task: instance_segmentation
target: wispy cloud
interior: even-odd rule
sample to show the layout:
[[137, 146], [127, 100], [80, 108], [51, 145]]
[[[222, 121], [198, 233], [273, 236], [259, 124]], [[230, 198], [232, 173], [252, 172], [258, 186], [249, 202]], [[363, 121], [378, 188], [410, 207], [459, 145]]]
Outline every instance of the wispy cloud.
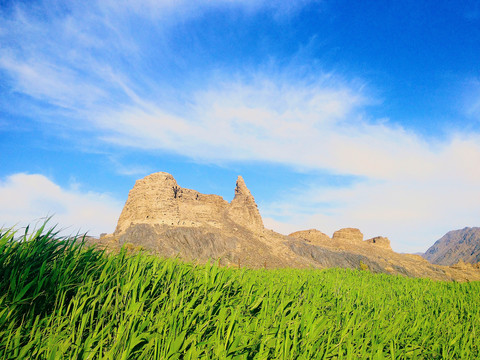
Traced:
[[139, 15], [148, 17], [165, 18], [173, 14], [185, 17], [193, 17], [198, 16], [200, 12], [216, 9], [234, 9], [244, 11], [248, 13], [259, 11], [272, 11], [276, 17], [282, 18], [294, 14], [306, 5], [310, 3], [321, 3], [321, 0], [300, 0], [296, 1], [284, 0], [273, 1], [263, 0], [198, 0], [193, 2], [186, 0], [163, 0], [159, 1], [143, 0], [123, 0], [121, 1], [103, 1], [102, 6], [107, 8], [111, 11], [120, 12], [133, 12]]
[[[322, 162], [332, 162], [328, 157], [333, 140], [327, 137], [334, 131], [342, 129], [346, 140], [348, 140], [349, 127], [356, 123], [362, 127], [363, 121], [356, 111], [368, 101], [359, 91], [338, 83], [341, 79], [324, 76], [307, 83], [303, 81], [295, 83], [293, 79], [277, 81], [259, 73], [253, 81], [224, 80], [205, 89], [193, 93], [187, 102], [178, 104], [178, 114], [173, 114], [153, 104], [140, 107], [130, 106], [107, 113], [102, 117], [96, 118], [97, 126], [109, 130], [106, 140], [135, 147], [170, 150], [185, 155], [204, 160], [263, 160], [293, 164], [316, 168], [320, 157]], [[347, 116], [352, 116], [352, 120], [346, 121]]]
[[[417, 178], [413, 177], [409, 180], [397, 180], [377, 181], [370, 178], [357, 181], [353, 186], [345, 187], [319, 186], [313, 182], [308, 188], [296, 188], [275, 203], [261, 205], [261, 212], [267, 217], [273, 217], [283, 219], [278, 224], [272, 223], [273, 228], [285, 232], [301, 228], [316, 228], [330, 235], [336, 230], [346, 227], [357, 227], [362, 230], [366, 238], [380, 235], [389, 237], [395, 250], [407, 252], [424, 251], [448, 231], [469, 226], [477, 226], [480, 213], [477, 200], [480, 196], [478, 181], [468, 180], [454, 174], [427, 178]], [[444, 168], [446, 173], [451, 170]]]
[[19, 227], [32, 224], [47, 216], [53, 216], [52, 224], [59, 223], [65, 234], [87, 233], [95, 237], [104, 232], [113, 232], [119, 215], [121, 211], [122, 204], [107, 194], [80, 191], [77, 184], [73, 184], [71, 188], [64, 189], [43, 175], [18, 173], [7, 177], [0, 182], [0, 227]]
[[116, 173], [121, 175], [132, 176], [144, 176], [151, 173], [156, 170], [148, 166], [128, 163], [126, 163], [117, 157], [118, 156], [110, 155], [107, 157], [113, 166]]
[[264, 160], [313, 169], [327, 169], [333, 173], [355, 175], [381, 180], [409, 181], [413, 179], [428, 180], [437, 178], [462, 179], [475, 182], [480, 176], [479, 168], [467, 166], [471, 161], [480, 161], [480, 151], [479, 134], [454, 134], [446, 141], [428, 141], [398, 125], [383, 121], [371, 121], [363, 114], [370, 100], [360, 90], [342, 83], [340, 79], [325, 80], [321, 78], [312, 84], [285, 81], [275, 82], [270, 79], [262, 78], [251, 83], [225, 82], [220, 86], [193, 94], [188, 110], [182, 109], [183, 115], [172, 115], [153, 105], [148, 109], [126, 108], [97, 119], [97, 125], [110, 130], [108, 140], [131, 146], [169, 150], [189, 156], [212, 160]]

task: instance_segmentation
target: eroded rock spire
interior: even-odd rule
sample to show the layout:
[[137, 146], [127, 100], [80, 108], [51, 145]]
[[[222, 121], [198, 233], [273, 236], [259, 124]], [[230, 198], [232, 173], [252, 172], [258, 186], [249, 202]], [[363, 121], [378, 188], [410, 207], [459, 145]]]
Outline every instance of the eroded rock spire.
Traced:
[[242, 176], [238, 176], [235, 191], [235, 196], [230, 205], [230, 210], [229, 212], [232, 219], [241, 224], [249, 228], [260, 229], [264, 228], [263, 222], [254, 198], [246, 185]]
[[134, 187], [130, 192], [127, 201], [120, 217], [114, 235], [120, 235], [133, 225], [140, 224], [192, 227], [196, 227], [208, 225], [218, 228], [230, 227], [231, 225], [225, 223], [225, 217], [236, 223], [245, 227], [252, 231], [263, 230], [263, 222], [254, 199], [241, 176], [238, 177], [235, 190], [235, 197], [230, 204], [220, 196], [202, 194], [194, 190], [180, 187], [172, 175], [164, 172], [157, 172], [137, 181]]

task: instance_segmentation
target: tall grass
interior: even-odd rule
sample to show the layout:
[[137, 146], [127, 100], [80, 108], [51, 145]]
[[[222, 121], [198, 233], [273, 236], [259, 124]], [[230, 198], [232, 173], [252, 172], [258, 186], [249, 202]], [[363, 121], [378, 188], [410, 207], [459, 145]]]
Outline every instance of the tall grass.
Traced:
[[342, 269], [316, 270], [283, 269], [275, 270], [256, 270], [223, 268], [210, 264], [201, 266], [144, 254], [128, 254], [125, 250], [117, 254], [108, 254], [85, 247], [81, 239], [58, 238], [53, 231], [42, 228], [30, 235], [25, 234], [16, 239], [12, 230], [0, 233], [0, 358], [7, 359], [420, 359], [478, 359], [480, 355], [480, 283], [447, 283], [374, 274], [368, 272]]

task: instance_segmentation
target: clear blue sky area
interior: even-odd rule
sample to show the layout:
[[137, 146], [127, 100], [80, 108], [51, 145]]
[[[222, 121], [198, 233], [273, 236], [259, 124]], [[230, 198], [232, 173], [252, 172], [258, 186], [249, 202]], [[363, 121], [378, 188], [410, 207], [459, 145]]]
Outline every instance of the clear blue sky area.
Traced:
[[156, 1], [100, 1], [2, 1], [0, 7], [0, 226], [23, 226], [47, 215], [54, 215], [53, 221], [72, 231], [88, 231], [92, 234], [111, 232], [134, 181], [158, 170], [172, 173], [181, 186], [218, 194], [231, 201], [237, 175], [242, 175], [256, 199], [267, 226], [283, 233], [314, 227], [330, 235], [341, 227], [359, 227], [366, 237], [381, 235], [390, 237], [395, 251], [422, 252], [447, 231], [468, 226], [480, 226], [480, 18], [479, 1], [281, 1], [242, 0]]

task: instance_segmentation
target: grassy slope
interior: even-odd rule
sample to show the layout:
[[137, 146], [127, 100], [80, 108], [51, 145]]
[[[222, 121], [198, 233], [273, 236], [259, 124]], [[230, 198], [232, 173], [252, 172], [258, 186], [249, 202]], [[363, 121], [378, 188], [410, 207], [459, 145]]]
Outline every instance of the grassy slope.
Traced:
[[264, 359], [381, 358], [476, 359], [480, 357], [480, 283], [446, 283], [373, 274], [363, 271], [332, 269], [326, 271], [285, 269], [281, 270], [254, 270], [222, 268], [212, 265], [201, 266], [182, 263], [174, 259], [164, 260], [145, 254], [129, 255], [124, 252], [116, 255], [108, 255], [81, 247], [81, 241], [57, 239], [54, 233], [41, 229], [30, 237], [14, 241], [12, 232], [2, 233], [0, 241], [0, 359], [178, 359]]

